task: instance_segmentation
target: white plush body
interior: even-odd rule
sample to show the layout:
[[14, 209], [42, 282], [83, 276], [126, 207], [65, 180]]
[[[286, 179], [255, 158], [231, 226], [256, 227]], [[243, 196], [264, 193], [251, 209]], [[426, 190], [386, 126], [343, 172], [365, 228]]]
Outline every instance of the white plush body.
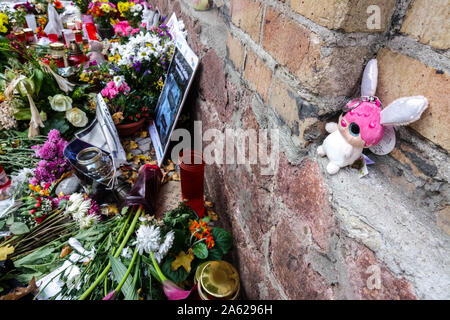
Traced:
[[327, 131], [331, 133], [329, 135], [325, 140], [318, 150], [319, 156], [327, 156], [330, 162], [327, 167], [328, 174], [335, 174], [342, 168], [351, 165], [360, 158], [363, 148], [354, 147], [347, 142], [341, 134], [337, 128], [337, 123], [328, 123], [327, 126]]

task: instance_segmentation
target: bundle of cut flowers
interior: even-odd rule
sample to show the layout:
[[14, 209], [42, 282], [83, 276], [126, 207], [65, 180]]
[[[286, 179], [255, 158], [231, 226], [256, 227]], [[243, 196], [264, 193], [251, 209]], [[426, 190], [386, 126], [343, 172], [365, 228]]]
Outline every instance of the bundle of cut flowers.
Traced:
[[94, 21], [102, 28], [110, 28], [113, 21], [117, 18], [118, 14], [117, 10], [116, 5], [106, 0], [92, 0], [88, 7], [88, 13], [94, 17]]
[[[160, 220], [146, 214], [142, 206], [138, 208], [125, 208], [117, 215], [107, 220], [94, 224], [88, 229], [81, 229], [70, 239], [76, 239], [80, 243], [73, 247], [74, 240], [69, 240], [64, 247], [64, 242], [55, 242], [64, 257], [56, 263], [53, 256], [52, 267], [48, 273], [59, 279], [59, 291], [51, 293], [46, 289], [55, 285], [46, 280], [42, 282], [39, 294], [49, 299], [109, 300], [114, 299], [137, 300], [159, 300], [163, 299], [177, 300], [191, 297], [195, 289], [193, 277], [198, 266], [205, 261], [221, 260], [231, 247], [232, 237], [228, 232], [220, 228], [208, 226], [207, 219], [199, 220], [196, 214], [182, 202], [178, 208], [167, 213], [164, 219]], [[89, 252], [89, 258], [83, 263], [78, 262], [68, 255], [63, 255], [63, 251], [67, 253], [67, 244], [73, 250]], [[70, 263], [77, 269], [77, 277], [64, 277], [64, 267]], [[74, 204], [69, 200], [66, 208], [70, 208]]]
[[[12, 130], [2, 130], [0, 133], [1, 144], [0, 145], [0, 163], [8, 174], [17, 174], [22, 168], [34, 168], [39, 160], [32, 156], [36, 153], [31, 148], [33, 145], [45, 143], [46, 137], [44, 136], [38, 136], [28, 139], [26, 133]], [[0, 111], [0, 123], [2, 115]]]
[[68, 142], [62, 138], [58, 130], [54, 129], [48, 133], [47, 140], [42, 146], [38, 145], [33, 146], [32, 148], [35, 152], [35, 157], [42, 159], [37, 163], [37, 167], [34, 172], [34, 176], [30, 181], [31, 184], [35, 186], [43, 182], [46, 183], [52, 183], [59, 179], [65, 172], [70, 171], [70, 165], [64, 157], [63, 152]]

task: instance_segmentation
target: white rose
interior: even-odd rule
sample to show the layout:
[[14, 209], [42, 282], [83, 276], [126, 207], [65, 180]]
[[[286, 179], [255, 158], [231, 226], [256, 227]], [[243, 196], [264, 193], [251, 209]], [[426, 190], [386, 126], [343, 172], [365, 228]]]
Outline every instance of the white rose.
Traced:
[[56, 111], [63, 112], [72, 109], [72, 99], [69, 97], [62, 94], [58, 94], [52, 97], [48, 97], [50, 104], [52, 109]]
[[78, 127], [83, 127], [87, 125], [88, 121], [88, 119], [85, 112], [77, 108], [73, 108], [67, 111], [66, 112], [66, 118], [73, 126]]

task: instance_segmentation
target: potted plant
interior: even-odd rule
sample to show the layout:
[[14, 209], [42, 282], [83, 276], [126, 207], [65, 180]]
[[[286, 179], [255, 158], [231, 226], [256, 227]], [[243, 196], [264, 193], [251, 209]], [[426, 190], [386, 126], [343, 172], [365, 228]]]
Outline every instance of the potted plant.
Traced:
[[102, 0], [93, 0], [89, 5], [88, 9], [88, 13], [92, 16], [95, 22], [98, 26], [98, 31], [100, 35], [104, 39], [108, 39], [114, 37], [114, 32], [113, 28], [111, 24], [111, 20], [116, 19], [118, 12], [116, 8], [116, 5], [110, 2], [106, 2]]
[[142, 96], [136, 91], [131, 91], [130, 87], [124, 80], [124, 76], [115, 76], [113, 80], [109, 82], [105, 88], [101, 92], [108, 106], [119, 135], [123, 137], [129, 136], [141, 129], [145, 122], [150, 116], [150, 110], [149, 105], [154, 103], [149, 98], [149, 96]]
[[[128, 106], [132, 106], [134, 102], [139, 106], [147, 108], [146, 112], [150, 114], [153, 112], [164, 84], [165, 75], [171, 59], [173, 50], [173, 42], [170, 35], [165, 27], [153, 27], [148, 31], [143, 28], [133, 29], [128, 33], [120, 38], [120, 42], [115, 42], [112, 46], [109, 53], [109, 60], [112, 64], [110, 68], [115, 77], [122, 77], [127, 84], [131, 89], [129, 94], [140, 98], [131, 99]], [[129, 115], [123, 117], [129, 117]]]

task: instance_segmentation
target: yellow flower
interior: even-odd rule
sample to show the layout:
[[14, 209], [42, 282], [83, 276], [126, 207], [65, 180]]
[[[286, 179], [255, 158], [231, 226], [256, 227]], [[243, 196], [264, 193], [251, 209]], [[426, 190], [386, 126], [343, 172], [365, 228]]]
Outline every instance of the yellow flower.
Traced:
[[126, 12], [129, 11], [129, 6], [130, 6], [128, 2], [118, 2], [117, 7], [120, 13]]
[[8, 24], [8, 16], [5, 14], [4, 13], [0, 13], [0, 23], [3, 24]]
[[111, 7], [110, 6], [106, 4], [102, 4], [100, 7], [101, 10], [108, 13], [111, 11]]

